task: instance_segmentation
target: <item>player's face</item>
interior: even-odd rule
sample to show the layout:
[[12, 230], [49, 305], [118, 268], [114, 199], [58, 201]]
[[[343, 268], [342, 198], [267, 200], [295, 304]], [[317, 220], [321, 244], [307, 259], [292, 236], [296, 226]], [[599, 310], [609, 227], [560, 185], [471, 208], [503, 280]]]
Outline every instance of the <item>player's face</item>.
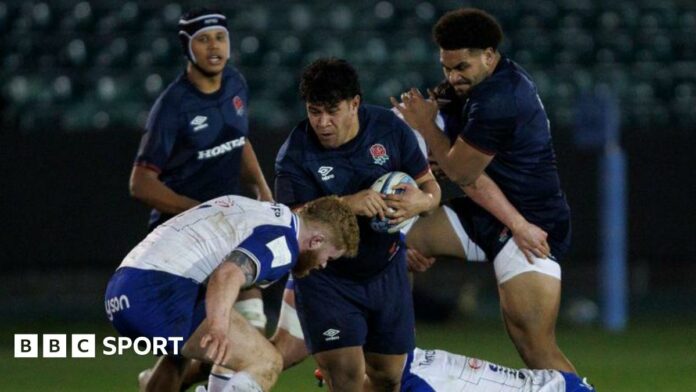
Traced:
[[225, 65], [229, 58], [229, 39], [227, 31], [222, 28], [216, 28], [209, 30], [198, 33], [194, 36], [191, 42], [191, 49], [198, 65], [208, 74], [213, 75], [218, 74], [223, 71]]
[[316, 249], [310, 249], [300, 252], [297, 263], [293, 269], [293, 273], [296, 277], [301, 278], [307, 276], [313, 269], [323, 269], [329, 261], [337, 259], [343, 255], [344, 251], [338, 250], [332, 245], [327, 243]]
[[309, 121], [321, 145], [326, 148], [335, 148], [339, 147], [352, 139], [357, 133], [359, 125], [357, 113], [361, 97], [357, 96], [350, 100], [344, 100], [331, 107], [324, 105], [316, 104], [307, 102], [306, 107]]
[[440, 60], [445, 76], [450, 84], [452, 85], [459, 96], [464, 96], [468, 94], [471, 89], [482, 81], [492, 72], [495, 57], [495, 52], [490, 48], [484, 50], [474, 49], [440, 50]]

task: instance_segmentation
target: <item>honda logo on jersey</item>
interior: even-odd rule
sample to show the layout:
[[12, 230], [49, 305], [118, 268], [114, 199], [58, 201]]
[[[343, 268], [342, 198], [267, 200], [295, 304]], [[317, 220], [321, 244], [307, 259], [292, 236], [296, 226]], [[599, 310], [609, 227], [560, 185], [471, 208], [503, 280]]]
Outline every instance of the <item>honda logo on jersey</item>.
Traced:
[[375, 164], [384, 165], [389, 159], [386, 149], [382, 144], [375, 144], [370, 147], [369, 151], [373, 159]]
[[242, 137], [228, 141], [212, 148], [202, 151], [198, 151], [198, 160], [213, 158], [231, 151], [234, 149], [242, 147], [245, 145], [245, 138], [243, 135]]

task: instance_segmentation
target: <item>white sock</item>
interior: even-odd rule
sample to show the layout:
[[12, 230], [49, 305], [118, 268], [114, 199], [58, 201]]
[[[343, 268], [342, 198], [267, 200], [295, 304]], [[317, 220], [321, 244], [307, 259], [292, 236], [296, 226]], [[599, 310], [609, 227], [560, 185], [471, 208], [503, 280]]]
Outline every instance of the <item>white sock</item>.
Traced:
[[230, 378], [222, 392], [263, 392], [261, 387], [248, 373], [244, 372], [238, 372], [231, 378]]
[[230, 378], [234, 376], [235, 372], [228, 373], [218, 374], [211, 372], [209, 377], [208, 386], [208, 392], [222, 392], [230, 379]]

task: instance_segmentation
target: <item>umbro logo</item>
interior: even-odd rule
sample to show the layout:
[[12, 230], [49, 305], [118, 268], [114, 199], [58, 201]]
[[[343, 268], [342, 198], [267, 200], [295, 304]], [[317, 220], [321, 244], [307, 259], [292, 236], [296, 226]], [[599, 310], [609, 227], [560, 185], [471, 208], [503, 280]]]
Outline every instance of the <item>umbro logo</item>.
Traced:
[[323, 334], [326, 338], [325, 337], [325, 341], [332, 341], [340, 339], [340, 336], [337, 336], [340, 334], [340, 330], [335, 329], [331, 328], [323, 332]]
[[318, 170], [318, 172], [321, 176], [322, 181], [327, 181], [332, 179], [335, 177], [333, 173], [332, 175], [333, 167], [329, 166], [321, 166]]
[[193, 127], [193, 131], [195, 132], [199, 131], [208, 127], [207, 118], [206, 116], [197, 115], [190, 123]]

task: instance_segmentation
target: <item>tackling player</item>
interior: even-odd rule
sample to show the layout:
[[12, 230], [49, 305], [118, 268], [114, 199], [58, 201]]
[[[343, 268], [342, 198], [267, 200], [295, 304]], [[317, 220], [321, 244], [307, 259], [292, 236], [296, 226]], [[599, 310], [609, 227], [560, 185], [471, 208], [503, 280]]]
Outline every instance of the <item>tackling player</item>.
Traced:
[[[107, 316], [120, 334], [131, 337], [183, 337], [182, 357], [215, 364], [209, 380], [210, 391], [218, 391], [235, 386], [245, 391], [268, 391], [275, 382], [282, 368], [282, 360], [276, 349], [232, 307], [240, 289], [256, 284], [268, 284], [291, 272], [298, 277], [306, 276], [311, 270], [326, 267], [327, 261], [357, 254], [359, 233], [356, 218], [348, 206], [336, 197], [321, 198], [307, 204], [296, 214], [283, 205], [252, 200], [238, 196], [223, 196], [209, 201], [183, 213], [161, 225], [128, 254], [109, 282], [105, 295]], [[167, 352], [174, 350], [171, 341]], [[157, 386], [148, 384], [148, 390]], [[238, 372], [232, 375], [227, 369]]]
[[[183, 53], [187, 61], [186, 70], [173, 81], [158, 98], [151, 110], [130, 177], [130, 191], [133, 197], [152, 207], [149, 224], [150, 231], [175, 215], [204, 201], [220, 196], [241, 193], [243, 186], [249, 189], [259, 200], [272, 201], [271, 191], [262, 173], [253, 148], [247, 137], [249, 133], [248, 106], [248, 87], [242, 74], [228, 63], [230, 56], [230, 40], [226, 17], [216, 10], [199, 8], [182, 15], [178, 23], [178, 33]], [[263, 331], [267, 322], [259, 289], [250, 289], [241, 293], [235, 306], [253, 325]], [[172, 358], [162, 357], [161, 361], [171, 361], [171, 368], [180, 367]]]
[[[414, 315], [406, 269], [405, 250], [401, 245], [399, 234], [378, 233], [369, 228], [370, 217], [390, 215], [398, 221], [426, 212], [438, 205], [441, 192], [419, 148], [413, 132], [388, 109], [362, 104], [357, 72], [345, 60], [319, 59], [303, 71], [300, 86], [301, 97], [305, 100], [308, 117], [294, 129], [282, 147], [276, 159], [276, 198], [287, 205], [297, 206], [325, 195], [335, 194], [340, 196], [358, 216], [361, 235], [360, 248], [356, 260], [343, 258], [318, 273], [296, 281], [297, 310], [307, 344], [333, 391], [362, 391], [365, 373], [375, 390], [397, 391], [407, 353], [414, 348]], [[382, 175], [392, 171], [404, 171], [415, 179], [420, 188], [409, 186], [391, 215], [381, 194], [370, 189], [373, 182]], [[303, 341], [286, 334], [273, 339], [282, 351], [289, 345], [299, 346]]]
[[[446, 13], [434, 26], [433, 35], [440, 48], [440, 60], [447, 80], [448, 102], [441, 111], [445, 120], [444, 135], [437, 125], [438, 101], [433, 93], [428, 101], [415, 89], [403, 94], [401, 104], [392, 98], [392, 102], [411, 127], [422, 134], [437, 162], [447, 176], [463, 188], [473, 188], [474, 197], [454, 200], [442, 210], [414, 226], [408, 237], [408, 244], [429, 255], [443, 254], [433, 249], [424, 249], [426, 239], [436, 233], [449, 255], [493, 262], [498, 284], [502, 313], [506, 328], [523, 360], [531, 368], [551, 368], [571, 372], [576, 370], [556, 344], [555, 329], [561, 294], [561, 269], [558, 263], [567, 253], [570, 242], [570, 210], [561, 189], [547, 116], [531, 77], [518, 65], [497, 51], [503, 32], [494, 18], [479, 9], [464, 8]], [[490, 199], [482, 188], [502, 191], [514, 208], [490, 209]], [[518, 237], [520, 223], [528, 228], [530, 243]], [[454, 233], [450, 237], [441, 233]]]

